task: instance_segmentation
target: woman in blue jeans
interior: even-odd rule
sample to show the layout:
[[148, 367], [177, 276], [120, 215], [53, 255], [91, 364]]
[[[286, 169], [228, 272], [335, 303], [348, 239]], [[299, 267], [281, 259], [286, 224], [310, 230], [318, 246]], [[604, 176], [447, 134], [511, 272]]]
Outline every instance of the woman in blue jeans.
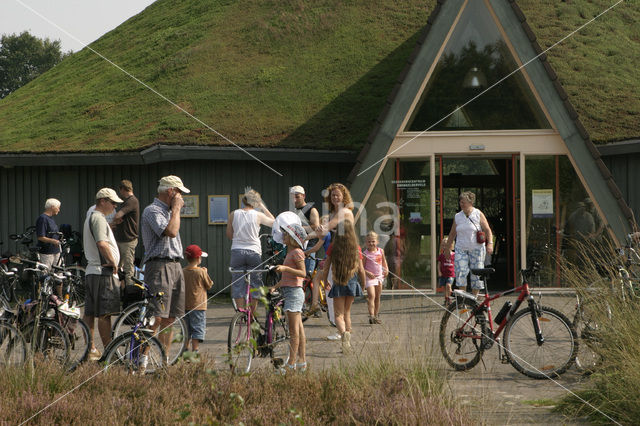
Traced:
[[[226, 231], [227, 237], [232, 240], [230, 266], [235, 270], [241, 269], [246, 270], [257, 269], [261, 263], [262, 250], [259, 235], [260, 225], [273, 226], [274, 217], [264, 204], [258, 192], [254, 190], [248, 190], [241, 199], [245, 207], [236, 210], [230, 215]], [[238, 307], [244, 307], [244, 301], [246, 290], [243, 273], [232, 273], [232, 280], [231, 295]], [[250, 288], [258, 288], [263, 286], [260, 273], [250, 273]], [[251, 307], [254, 311], [257, 303], [252, 296]]]
[[[455, 240], [455, 261], [454, 265], [457, 287], [464, 289], [466, 285], [468, 275], [470, 274], [471, 289], [475, 297], [484, 287], [484, 283], [475, 275], [470, 273], [470, 269], [484, 268], [485, 255], [493, 254], [493, 241], [492, 232], [485, 216], [480, 210], [473, 207], [475, 200], [475, 194], [471, 192], [463, 192], [459, 197], [460, 211], [455, 215], [453, 224], [446, 243], [444, 252], [445, 258], [450, 258], [452, 245]], [[478, 231], [484, 231], [486, 243], [478, 243]]]

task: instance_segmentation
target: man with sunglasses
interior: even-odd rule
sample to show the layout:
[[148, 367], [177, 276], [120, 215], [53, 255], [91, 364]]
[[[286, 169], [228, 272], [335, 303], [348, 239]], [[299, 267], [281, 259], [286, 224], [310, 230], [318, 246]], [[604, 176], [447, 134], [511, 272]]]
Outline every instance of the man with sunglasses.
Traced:
[[[176, 317], [184, 316], [185, 302], [185, 284], [182, 267], [180, 261], [183, 257], [183, 249], [179, 233], [180, 225], [180, 211], [184, 204], [182, 194], [190, 192], [179, 177], [171, 175], [160, 178], [156, 199], [142, 212], [140, 231], [145, 251], [145, 280], [152, 293], [165, 292], [161, 299], [152, 300], [152, 310], [155, 317], [155, 322], [152, 328], [156, 333], [159, 327], [163, 331], [172, 324]], [[159, 338], [168, 353], [172, 336], [169, 327], [169, 332], [161, 333]]]
[[85, 255], [87, 259], [86, 276], [85, 312], [84, 319], [90, 329], [91, 343], [90, 359], [95, 360], [101, 357], [94, 345], [94, 327], [95, 319], [98, 318], [98, 328], [104, 348], [111, 340], [111, 315], [120, 311], [120, 285], [117, 273], [117, 267], [120, 257], [118, 247], [112, 230], [107, 221], [106, 216], [114, 212], [116, 205], [123, 202], [112, 188], [102, 188], [97, 192], [95, 210], [88, 214], [84, 224], [83, 241]]

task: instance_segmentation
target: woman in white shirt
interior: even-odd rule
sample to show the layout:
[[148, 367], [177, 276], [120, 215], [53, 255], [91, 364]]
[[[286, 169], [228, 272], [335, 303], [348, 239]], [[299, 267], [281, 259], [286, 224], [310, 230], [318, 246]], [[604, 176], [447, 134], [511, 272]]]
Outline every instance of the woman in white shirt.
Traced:
[[[274, 221], [274, 217], [264, 204], [259, 193], [254, 190], [248, 190], [241, 200], [245, 207], [236, 210], [230, 215], [226, 231], [227, 237], [232, 240], [230, 266], [234, 269], [251, 270], [260, 266], [262, 252], [261, 243], [259, 238], [261, 225], [272, 226]], [[232, 282], [231, 295], [238, 307], [244, 307], [244, 299], [247, 291], [243, 273], [232, 273]], [[250, 282], [251, 288], [258, 288], [262, 286], [261, 273], [250, 273]], [[256, 302], [252, 296], [251, 307], [255, 310]]]
[[[470, 269], [484, 268], [485, 254], [493, 254], [493, 240], [492, 233], [485, 215], [478, 209], [474, 208], [475, 194], [471, 192], [464, 192], [458, 197], [461, 209], [455, 216], [445, 249], [445, 259], [450, 257], [452, 245], [455, 240], [455, 263], [456, 287], [466, 288], [467, 277], [470, 273]], [[477, 275], [471, 274], [470, 279], [472, 291], [475, 296], [484, 288], [484, 284]], [[478, 231], [484, 231], [486, 243], [478, 242]]]

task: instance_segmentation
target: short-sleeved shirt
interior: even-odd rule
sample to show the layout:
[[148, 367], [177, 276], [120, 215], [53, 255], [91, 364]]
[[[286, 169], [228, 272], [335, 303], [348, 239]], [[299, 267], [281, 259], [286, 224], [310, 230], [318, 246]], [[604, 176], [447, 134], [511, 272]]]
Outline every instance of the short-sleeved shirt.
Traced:
[[[282, 265], [297, 269], [297, 262], [304, 261], [305, 257], [303, 250], [296, 248], [288, 252]], [[299, 277], [292, 274], [288, 272], [282, 272], [282, 276], [280, 282], [282, 287], [302, 287], [304, 277]]]
[[211, 288], [213, 284], [213, 282], [206, 271], [202, 268], [193, 268], [185, 267], [183, 271], [185, 282], [185, 310], [207, 310], [207, 290]]
[[437, 258], [438, 263], [439, 262], [440, 273], [442, 277], [455, 277], [455, 269], [454, 265], [455, 259], [455, 255], [453, 251], [448, 259], [442, 252]]
[[117, 211], [123, 213], [122, 222], [116, 226], [114, 233], [117, 242], [129, 242], [138, 238], [138, 228], [140, 213], [139, 208], [139, 201], [133, 194], [125, 199], [123, 203]]
[[112, 271], [105, 271], [102, 265], [107, 263], [97, 247], [97, 242], [106, 241], [109, 245], [110, 251], [116, 265], [119, 263], [120, 254], [112, 231], [108, 223], [104, 214], [98, 211], [93, 211], [86, 219], [84, 224], [83, 235], [84, 252], [88, 263], [86, 269], [86, 275], [102, 275], [114, 272]]
[[[59, 232], [59, 228], [53, 218], [43, 212], [36, 220], [36, 233], [37, 237], [45, 237], [59, 240], [59, 236], [51, 233]], [[40, 253], [45, 254], [55, 254], [60, 253], [61, 250], [59, 245], [38, 241], [37, 246]]]
[[173, 238], [163, 234], [171, 218], [171, 211], [168, 205], [157, 198], [151, 204], [145, 208], [142, 215], [140, 231], [142, 238], [145, 251], [145, 261], [154, 257], [159, 257], [177, 259], [183, 258], [183, 252], [180, 235]]

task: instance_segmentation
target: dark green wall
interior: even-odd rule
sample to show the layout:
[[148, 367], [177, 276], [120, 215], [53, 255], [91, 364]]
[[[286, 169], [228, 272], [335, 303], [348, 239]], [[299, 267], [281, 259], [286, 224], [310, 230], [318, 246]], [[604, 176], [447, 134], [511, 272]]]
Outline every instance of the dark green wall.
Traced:
[[[158, 163], [144, 166], [104, 166], [20, 167], [0, 168], [0, 241], [4, 242], [1, 250], [15, 252], [17, 246], [8, 240], [8, 234], [21, 232], [28, 226], [33, 225], [37, 217], [44, 210], [44, 201], [51, 197], [59, 199], [62, 203], [61, 212], [55, 219], [58, 224], [69, 223], [76, 230], [81, 231], [86, 211], [94, 202], [94, 196], [98, 189], [105, 186], [116, 188], [121, 179], [126, 178], [133, 182], [135, 195], [139, 198], [142, 209], [151, 202], [155, 195], [158, 178], [170, 174], [179, 175], [192, 194], [200, 196], [200, 218], [183, 218], [180, 231], [183, 246], [193, 243], [198, 244], [211, 255], [203, 264], [207, 266], [214, 281], [216, 291], [224, 288], [231, 280], [227, 271], [229, 258], [230, 242], [225, 235], [226, 225], [207, 225], [207, 195], [230, 194], [230, 210], [237, 208], [239, 194], [244, 192], [245, 186], [250, 186], [259, 191], [274, 216], [288, 208], [288, 187], [299, 184], [306, 188], [308, 200], [321, 204], [321, 190], [331, 183], [344, 181], [354, 164], [346, 162], [307, 162], [273, 161], [268, 164], [281, 173], [282, 178], [255, 161], [225, 161], [191, 160]], [[137, 254], [142, 255], [142, 244], [140, 240]]]

